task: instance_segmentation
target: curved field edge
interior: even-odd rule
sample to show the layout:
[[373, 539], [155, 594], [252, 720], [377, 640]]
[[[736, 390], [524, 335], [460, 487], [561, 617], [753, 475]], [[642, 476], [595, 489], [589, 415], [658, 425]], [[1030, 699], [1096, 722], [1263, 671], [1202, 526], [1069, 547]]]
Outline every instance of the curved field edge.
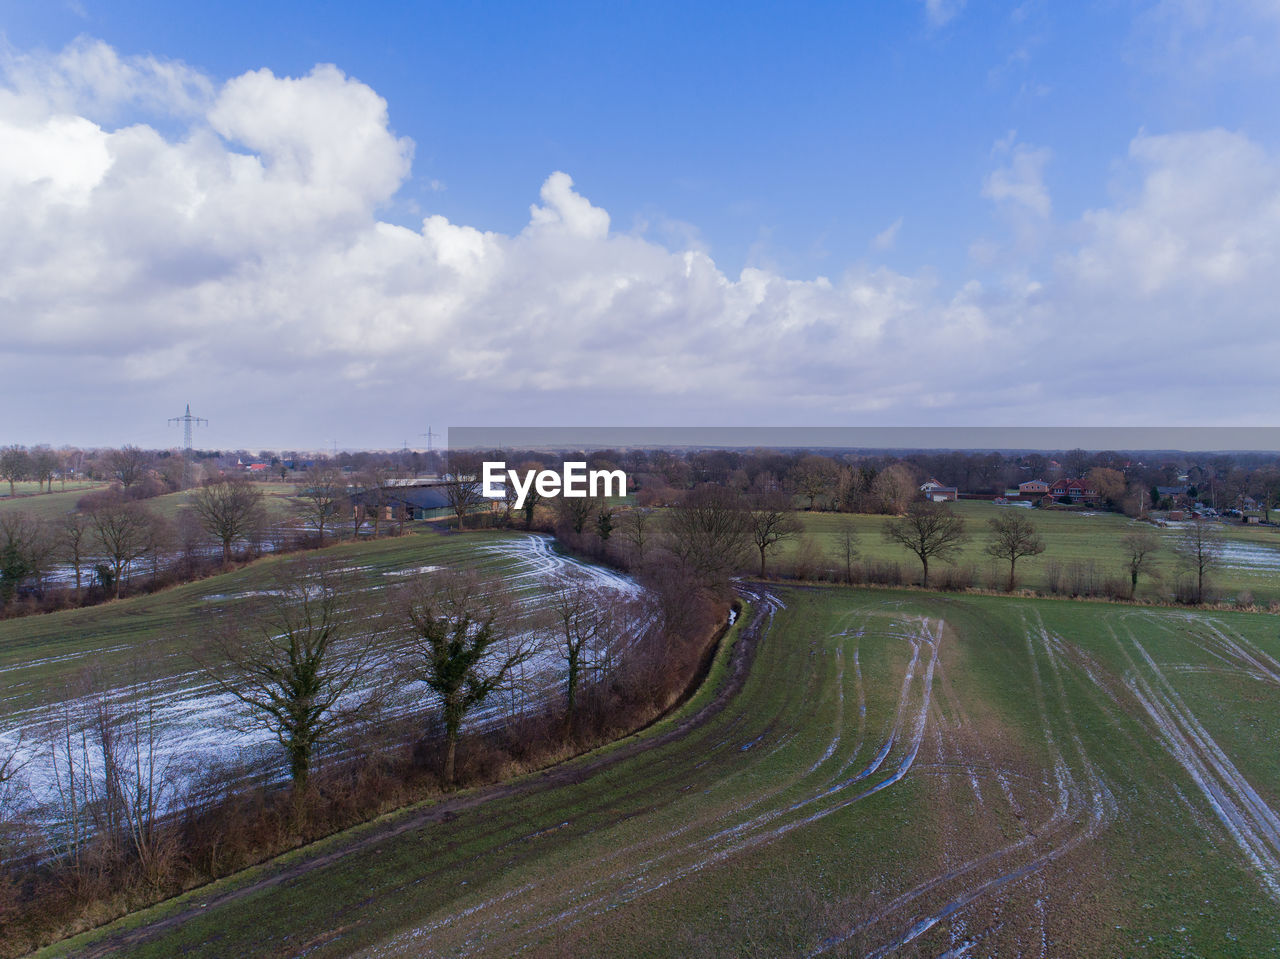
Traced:
[[[511, 778], [420, 801], [285, 852], [233, 874], [202, 885], [98, 927], [53, 943], [29, 954], [32, 959], [52, 959], [56, 957], [114, 954], [113, 939], [153, 926], [170, 923], [195, 909], [201, 910], [279, 882], [282, 875], [321, 859], [329, 861], [358, 853], [363, 842], [381, 842], [395, 833], [445, 819], [458, 807], [469, 807], [542, 785], [550, 774], [570, 776], [583, 767], [620, 761], [650, 743], [679, 734], [681, 726], [716, 704], [734, 678], [731, 668], [740, 637], [751, 621], [752, 605], [740, 599], [735, 622], [717, 629], [711, 662], [700, 682], [686, 699], [643, 728], [578, 755]], [[135, 943], [144, 946], [148, 936]]]
[[[752, 637], [752, 667], [726, 708], [647, 733], [644, 749], [613, 748], [622, 761], [572, 768], [504, 801], [461, 808], [443, 829], [434, 817], [367, 847], [370, 854], [323, 864], [216, 914], [191, 911], [192, 924], [128, 954], [374, 956], [473, 955], [1021, 955], [1277, 955], [1278, 904], [1268, 890], [1279, 779], [1271, 755], [1257, 755], [1258, 728], [1280, 728], [1280, 651], [1269, 616], [1199, 613], [917, 592], [759, 587], [753, 615], [738, 620], [736, 637]], [[736, 647], [720, 690], [684, 707], [703, 714], [733, 688], [745, 660]]]

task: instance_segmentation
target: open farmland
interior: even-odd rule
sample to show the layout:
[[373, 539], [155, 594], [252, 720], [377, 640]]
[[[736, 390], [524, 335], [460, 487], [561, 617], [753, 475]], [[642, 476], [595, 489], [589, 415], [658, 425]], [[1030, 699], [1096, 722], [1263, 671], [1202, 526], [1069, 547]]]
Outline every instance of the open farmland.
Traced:
[[[53, 520], [67, 513], [75, 511], [77, 502], [87, 493], [97, 489], [107, 489], [106, 484], [77, 484], [67, 483], [67, 490], [56, 489], [51, 493], [36, 493], [32, 482], [32, 488], [27, 495], [5, 496], [0, 499], [0, 511], [24, 512], [42, 519]], [[7, 490], [7, 484], [0, 484], [0, 489]], [[27, 484], [18, 484], [19, 488]]]
[[[1042, 555], [1023, 558], [1018, 565], [1019, 584], [1042, 589], [1049, 564], [1094, 563], [1098, 572], [1126, 579], [1121, 538], [1133, 528], [1151, 529], [1162, 539], [1162, 548], [1154, 557], [1154, 569], [1160, 576], [1159, 582], [1144, 574], [1139, 583], [1138, 599], [1165, 596], [1177, 577], [1176, 561], [1172, 551], [1181, 530], [1175, 525], [1160, 529], [1115, 513], [1039, 509], [1016, 512], [1035, 523], [1048, 547]], [[1280, 528], [1227, 523], [1215, 525], [1227, 541], [1222, 568], [1211, 577], [1215, 589], [1228, 598], [1248, 589], [1260, 603], [1280, 599]], [[909, 578], [919, 579], [919, 561], [901, 547], [884, 542], [881, 531], [889, 517], [866, 514], [799, 512], [807, 536], [815, 542], [829, 566], [843, 565], [842, 540], [845, 529], [855, 530], [860, 559], [899, 562]], [[975, 501], [963, 501], [948, 505], [966, 520], [969, 541], [957, 556], [957, 564], [973, 567], [979, 573], [977, 585], [1004, 587], [1008, 562], [995, 561], [983, 552], [991, 518], [1008, 515], [1013, 508]], [[794, 557], [800, 541], [793, 539], [781, 541], [770, 562]]]
[[[215, 685], [195, 657], [208, 653], [214, 633], [221, 625], [250, 617], [257, 604], [279, 587], [275, 577], [283, 564], [322, 560], [346, 577], [345, 591], [350, 598], [371, 597], [373, 613], [391, 601], [378, 599], [418, 575], [449, 566], [477, 570], [500, 578], [530, 612], [537, 607], [548, 591], [569, 572], [621, 593], [633, 592], [633, 583], [607, 570], [576, 563], [554, 552], [546, 538], [524, 534], [421, 534], [377, 541], [343, 543], [306, 556], [270, 557], [241, 569], [152, 594], [88, 608], [0, 622], [0, 744], [24, 741], [21, 756], [31, 760], [24, 773], [39, 797], [48, 774], [42, 728], [63, 710], [75, 711], [97, 693], [119, 701], [147, 700], [155, 705], [162, 729], [161, 750], [167, 766], [172, 758], [174, 772], [214, 760], [252, 759], [254, 766], [284, 772], [270, 733], [234, 728], [227, 720], [241, 712], [233, 699]], [[536, 661], [528, 666], [531, 689], [535, 684]]]
[[[294, 485], [268, 482], [254, 482], [254, 486], [262, 492], [262, 504], [269, 521], [277, 522], [288, 517], [290, 513], [290, 502], [297, 489]], [[173, 493], [169, 493], [142, 501], [143, 505], [150, 511], [169, 520], [174, 520], [182, 510], [188, 508], [195, 490], [185, 490]]]
[[755, 593], [701, 692], [679, 715], [638, 737], [532, 777], [412, 809], [127, 920], [112, 930], [58, 946], [48, 955], [599, 955], [1260, 956], [1280, 953], [1280, 766], [1273, 732], [1280, 724], [1280, 645], [1274, 616], [1240, 613], [1210, 614], [1045, 600], [888, 591], [780, 588]]

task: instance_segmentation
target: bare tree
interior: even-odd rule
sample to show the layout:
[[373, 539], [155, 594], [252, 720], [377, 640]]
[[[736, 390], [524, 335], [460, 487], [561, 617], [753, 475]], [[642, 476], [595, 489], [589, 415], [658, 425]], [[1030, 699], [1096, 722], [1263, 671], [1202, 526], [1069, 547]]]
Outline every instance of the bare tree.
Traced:
[[149, 561], [150, 571], [150, 582], [153, 588], [158, 580], [163, 561], [174, 552], [178, 543], [179, 531], [176, 523], [163, 516], [152, 514], [148, 526], [146, 548], [144, 555]]
[[11, 602], [23, 581], [40, 575], [49, 561], [51, 542], [44, 523], [25, 512], [5, 511], [0, 513], [0, 607]]
[[1090, 469], [1084, 478], [1085, 485], [1092, 490], [1108, 505], [1113, 507], [1119, 505], [1125, 495], [1126, 485], [1124, 474], [1118, 470], [1104, 467], [1095, 467]]
[[371, 512], [373, 520], [373, 536], [375, 540], [379, 537], [382, 522], [385, 517], [389, 500], [389, 494], [394, 476], [389, 469], [381, 466], [374, 466], [365, 470], [361, 483], [362, 491], [366, 513]]
[[888, 521], [883, 528], [883, 535], [888, 542], [900, 545], [917, 556], [921, 560], [923, 570], [922, 585], [928, 587], [929, 561], [933, 558], [948, 560], [960, 549], [965, 539], [965, 521], [942, 504], [929, 502], [915, 502], [909, 506], [905, 516]]
[[459, 528], [465, 527], [465, 517], [484, 501], [482, 485], [480, 479], [480, 460], [469, 454], [451, 453], [449, 459], [450, 472], [444, 487], [448, 502], [458, 519]]
[[325, 530], [336, 528], [348, 500], [346, 483], [338, 471], [331, 469], [321, 469], [308, 472], [301, 488], [291, 502], [291, 509], [306, 528], [315, 531], [319, 544], [323, 547]]
[[305, 791], [319, 746], [338, 741], [343, 731], [375, 709], [378, 699], [376, 690], [367, 690], [363, 698], [348, 697], [363, 679], [383, 632], [357, 612], [343, 608], [351, 593], [333, 572], [308, 564], [293, 564], [280, 571], [268, 605], [258, 610], [252, 627], [222, 632], [215, 645], [218, 659], [201, 663], [217, 685], [246, 707], [249, 725], [272, 732], [284, 750], [293, 784], [299, 793]]
[[260, 535], [266, 523], [262, 492], [245, 478], [235, 477], [207, 484], [194, 491], [190, 499], [190, 507], [205, 531], [221, 544], [223, 564], [230, 563], [233, 544], [239, 540], [253, 538]]
[[1019, 513], [1012, 512], [987, 521], [991, 528], [990, 539], [984, 548], [985, 553], [997, 559], [1007, 560], [1009, 564], [1009, 574], [1006, 591], [1013, 592], [1016, 584], [1016, 562], [1022, 557], [1038, 555], [1045, 551], [1045, 542], [1032, 521]]
[[811, 454], [802, 458], [791, 471], [790, 478], [797, 492], [809, 498], [809, 510], [814, 510], [818, 498], [830, 495], [836, 490], [839, 482], [839, 471], [836, 463], [827, 457]]
[[26, 580], [39, 577], [46, 569], [54, 549], [54, 541], [45, 523], [36, 517], [24, 512], [14, 511], [0, 512], [0, 604], [6, 604], [12, 600], [20, 585]]
[[30, 456], [30, 474], [39, 484], [42, 490], [51, 493], [54, 474], [58, 472], [60, 463], [58, 455], [47, 446], [39, 446], [32, 450]]
[[150, 881], [160, 881], [174, 848], [174, 836], [164, 828], [162, 816], [167, 797], [175, 786], [175, 769], [164, 757], [156, 705], [158, 695], [150, 683], [142, 682], [128, 688], [125, 695], [104, 689], [96, 676], [92, 676], [57, 709], [48, 727], [49, 763], [56, 815], [51, 843], [78, 873], [88, 868], [102, 872], [121, 862], [135, 861]]
[[687, 493], [680, 502], [666, 513], [664, 543], [667, 549], [703, 586], [720, 587], [742, 567], [751, 545], [748, 515], [740, 495], [724, 487], [705, 484]]
[[1150, 571], [1155, 553], [1160, 549], [1160, 539], [1151, 529], [1142, 528], [1130, 531], [1122, 537], [1121, 543], [1126, 555], [1126, 563], [1131, 579], [1130, 600], [1135, 597], [1140, 574]]
[[11, 445], [0, 450], [0, 479], [6, 480], [9, 485], [9, 496], [15, 496], [15, 483], [26, 478], [30, 469], [30, 456], [23, 447], [16, 445]]
[[45, 730], [48, 753], [46, 768], [52, 795], [53, 815], [44, 817], [56, 827], [49, 830], [49, 847], [68, 864], [78, 874], [83, 866], [83, 857], [92, 832], [89, 812], [92, 795], [88, 782], [88, 769], [90, 762], [86, 725], [71, 701], [67, 700], [55, 705]]
[[1180, 568], [1194, 579], [1193, 603], [1199, 604], [1204, 601], [1206, 583], [1211, 573], [1220, 566], [1225, 547], [1223, 536], [1217, 525], [1203, 519], [1194, 519], [1180, 537], [1174, 549]]
[[622, 518], [621, 528], [623, 537], [631, 547], [634, 558], [637, 563], [643, 563], [646, 550], [653, 536], [652, 527], [653, 510], [642, 507], [637, 507], [627, 511]]
[[514, 669], [537, 654], [534, 639], [517, 631], [513, 612], [498, 583], [484, 581], [476, 575], [451, 571], [425, 576], [412, 587], [404, 603], [407, 638], [405, 668], [409, 677], [422, 682], [440, 698], [446, 735], [446, 754], [442, 780], [451, 786], [455, 779], [455, 758], [462, 725], [467, 715], [508, 683]]
[[754, 497], [748, 510], [750, 538], [758, 552], [760, 560], [759, 574], [762, 578], [766, 575], [766, 552], [777, 543], [803, 532], [803, 526], [791, 508], [790, 497], [783, 493], [765, 494]]
[[109, 470], [126, 490], [144, 478], [148, 470], [151, 459], [150, 455], [136, 446], [126, 445], [120, 449], [111, 451], [107, 458]]
[[566, 737], [572, 732], [576, 709], [578, 692], [582, 677], [598, 668], [604, 659], [604, 653], [610, 643], [610, 610], [612, 597], [583, 583], [563, 583], [555, 591], [551, 599], [550, 613], [554, 621], [554, 645], [565, 665], [566, 673], [566, 711], [564, 723], [564, 733]]
[[838, 545], [839, 555], [845, 571], [845, 581], [851, 583], [853, 579], [853, 564], [859, 555], [857, 530], [851, 525], [844, 525]]
[[904, 463], [895, 463], [875, 475], [870, 484], [870, 495], [879, 511], [891, 515], [900, 515], [906, 512], [910, 503], [918, 494], [915, 473]]
[[92, 519], [87, 513], [73, 512], [62, 515], [58, 523], [57, 530], [59, 546], [63, 556], [74, 567], [76, 600], [80, 601], [82, 590], [82, 569], [88, 557], [93, 529]]
[[110, 499], [94, 505], [89, 514], [97, 547], [111, 565], [115, 598], [120, 598], [122, 579], [130, 564], [145, 555], [150, 544], [150, 527], [152, 518], [148, 511], [136, 503], [115, 499]]
[[6, 920], [8, 894], [11, 888], [5, 867], [21, 844], [20, 824], [23, 784], [20, 775], [31, 758], [24, 758], [24, 735], [20, 731], [16, 738], [6, 743], [0, 743], [0, 923]]

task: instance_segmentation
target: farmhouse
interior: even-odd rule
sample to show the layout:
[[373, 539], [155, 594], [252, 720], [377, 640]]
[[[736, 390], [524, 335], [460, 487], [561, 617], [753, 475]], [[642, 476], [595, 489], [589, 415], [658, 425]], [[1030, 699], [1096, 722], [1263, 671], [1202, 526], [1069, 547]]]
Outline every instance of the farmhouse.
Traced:
[[1048, 483], [1040, 479], [1019, 483], [1017, 488], [1019, 496], [1042, 496], [1048, 493], [1050, 488]]
[[935, 502], [955, 502], [958, 498], [958, 488], [945, 486], [932, 477], [929, 481], [919, 487], [920, 491], [924, 494], [926, 499]]
[[1098, 494], [1080, 479], [1061, 478], [1049, 486], [1049, 495], [1056, 499], [1066, 498], [1075, 503], [1088, 500], [1096, 499]]

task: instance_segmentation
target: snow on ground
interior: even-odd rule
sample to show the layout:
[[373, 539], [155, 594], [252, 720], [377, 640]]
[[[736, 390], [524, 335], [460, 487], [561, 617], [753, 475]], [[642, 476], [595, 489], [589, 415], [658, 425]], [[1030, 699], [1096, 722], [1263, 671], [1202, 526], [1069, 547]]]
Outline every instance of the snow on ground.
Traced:
[[[106, 697], [120, 713], [151, 704], [160, 733], [157, 754], [157, 767], [168, 770], [176, 781], [170, 801], [199, 773], [217, 764], [273, 769], [275, 779], [283, 779], [286, 768], [273, 732], [245, 724], [243, 709], [231, 695], [218, 688], [201, 669], [180, 669], [145, 687], [123, 686], [106, 692]], [[535, 591], [577, 581], [629, 600], [639, 597], [643, 590], [635, 581], [619, 573], [556, 553], [550, 537], [525, 533], [483, 546], [510, 561], [504, 579], [510, 588], [524, 592], [523, 608], [531, 613], [545, 602], [545, 595]], [[47, 744], [49, 724], [62, 712], [42, 707], [7, 714], [0, 723], [0, 755], [18, 743], [24, 778], [36, 802], [51, 802], [57, 792]], [[472, 729], [498, 725], [520, 708], [557, 696], [562, 662], [553, 650], [544, 650], [521, 668], [520, 692], [496, 695], [469, 718]], [[421, 713], [433, 696], [423, 683], [402, 685], [400, 705], [390, 713], [392, 717]], [[384, 572], [390, 582], [437, 571], [440, 566], [426, 565]], [[212, 593], [202, 598], [210, 602], [272, 594], [273, 590], [233, 594]], [[385, 675], [393, 666], [388, 653], [365, 670], [369, 676]], [[92, 699], [87, 696], [68, 701], [63, 708], [73, 714], [90, 709]], [[348, 694], [352, 704], [368, 689], [367, 685]], [[46, 661], [91, 655], [79, 653]]]

